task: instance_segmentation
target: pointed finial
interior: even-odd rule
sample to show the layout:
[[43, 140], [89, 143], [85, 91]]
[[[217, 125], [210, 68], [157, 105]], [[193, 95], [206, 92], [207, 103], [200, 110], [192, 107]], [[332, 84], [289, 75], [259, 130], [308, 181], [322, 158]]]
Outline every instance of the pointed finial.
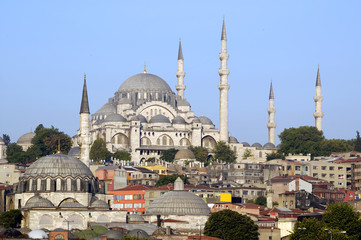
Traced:
[[80, 113], [90, 113], [89, 108], [88, 97], [87, 92], [86, 79], [86, 75], [84, 72], [84, 80], [83, 91], [81, 104]]
[[60, 154], [61, 153], [60, 148], [60, 138], [58, 138], [58, 147], [57, 154]]
[[147, 74], [146, 66], [146, 62], [144, 62], [144, 67], [143, 74]]
[[226, 35], [225, 20], [224, 16], [223, 18], [223, 20], [222, 33], [221, 40], [227, 40]]
[[274, 99], [274, 95], [273, 90], [272, 81], [271, 79], [270, 91], [269, 95], [269, 99]]
[[318, 64], [318, 68], [316, 80], [316, 86], [321, 86], [320, 74], [319, 70], [319, 66]]
[[178, 56], [178, 60], [183, 60], [183, 56], [181, 42], [181, 38], [179, 38], [179, 49]]

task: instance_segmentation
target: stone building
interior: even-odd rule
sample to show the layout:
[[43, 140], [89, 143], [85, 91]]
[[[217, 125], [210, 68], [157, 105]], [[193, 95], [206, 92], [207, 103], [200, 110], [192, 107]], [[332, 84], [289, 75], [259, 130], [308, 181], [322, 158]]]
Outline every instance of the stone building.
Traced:
[[19, 137], [18, 142], [17, 140], [17, 144], [23, 148], [23, 151], [27, 151], [27, 150], [31, 145], [32, 147], [32, 140], [35, 136], [35, 132], [34, 134], [31, 130], [30, 132], [23, 135]]
[[6, 147], [5, 143], [1, 137], [0, 138], [0, 160], [5, 159], [6, 157]]

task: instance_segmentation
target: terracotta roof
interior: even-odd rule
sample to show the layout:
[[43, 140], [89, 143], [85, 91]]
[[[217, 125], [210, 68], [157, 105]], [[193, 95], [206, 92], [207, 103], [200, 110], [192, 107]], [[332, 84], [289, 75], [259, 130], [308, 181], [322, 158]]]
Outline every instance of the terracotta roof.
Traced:
[[149, 190], [149, 187], [148, 187], [141, 185], [130, 185], [132, 186], [128, 186], [124, 188], [118, 189], [114, 189], [114, 191], [128, 191], [143, 190]]
[[245, 208], [252, 209], [264, 209], [264, 206], [251, 203], [245, 203], [243, 204], [242, 204]]

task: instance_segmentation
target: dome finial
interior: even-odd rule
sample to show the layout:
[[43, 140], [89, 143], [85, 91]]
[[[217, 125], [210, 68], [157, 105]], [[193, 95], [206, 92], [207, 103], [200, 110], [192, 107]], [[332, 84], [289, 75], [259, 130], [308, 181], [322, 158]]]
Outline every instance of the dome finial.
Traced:
[[143, 74], [147, 74], [146, 66], [146, 62], [144, 62], [144, 67]]
[[58, 147], [57, 154], [60, 154], [61, 153], [60, 148], [60, 138], [58, 138]]

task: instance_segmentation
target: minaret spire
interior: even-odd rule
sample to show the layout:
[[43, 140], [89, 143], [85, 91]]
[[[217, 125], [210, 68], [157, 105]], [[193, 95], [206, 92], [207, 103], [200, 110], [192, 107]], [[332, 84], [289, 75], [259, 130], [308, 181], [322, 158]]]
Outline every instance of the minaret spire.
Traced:
[[219, 58], [221, 62], [219, 71], [218, 72], [220, 76], [220, 83], [218, 87], [220, 91], [220, 141], [228, 142], [229, 140], [228, 123], [228, 91], [230, 87], [228, 83], [228, 79], [229, 71], [227, 68], [227, 61], [229, 57], [228, 53], [227, 52], [227, 40], [226, 35], [225, 20], [223, 19], [222, 31], [221, 42], [221, 53], [219, 54]]
[[90, 114], [89, 107], [87, 90], [86, 81], [86, 74], [84, 74], [84, 81], [82, 99], [80, 111], [80, 130], [79, 128], [80, 135], [78, 139], [78, 143], [80, 147], [80, 159], [85, 165], [89, 166], [90, 159], [89, 158], [91, 141], [90, 134], [90, 123], [89, 118]]
[[267, 110], [269, 117], [268, 124], [267, 122], [268, 134], [268, 142], [275, 144], [275, 130], [276, 126], [275, 119], [275, 114], [276, 110], [274, 106], [274, 95], [273, 90], [272, 81], [271, 81], [269, 97], [269, 107]]
[[186, 88], [186, 87], [184, 84], [184, 79], [185, 75], [184, 68], [183, 55], [181, 43], [181, 39], [179, 39], [179, 43], [178, 58], [178, 70], [176, 74], [177, 78], [177, 86], [176, 84], [177, 95], [182, 99], [184, 99], [184, 92]]
[[320, 76], [319, 65], [318, 68], [316, 80], [316, 95], [314, 96], [315, 106], [315, 111], [313, 115], [314, 115], [315, 121], [315, 127], [320, 131], [322, 131], [322, 119], [324, 115], [324, 114], [322, 111], [322, 106], [323, 96], [321, 96], [321, 83]]

